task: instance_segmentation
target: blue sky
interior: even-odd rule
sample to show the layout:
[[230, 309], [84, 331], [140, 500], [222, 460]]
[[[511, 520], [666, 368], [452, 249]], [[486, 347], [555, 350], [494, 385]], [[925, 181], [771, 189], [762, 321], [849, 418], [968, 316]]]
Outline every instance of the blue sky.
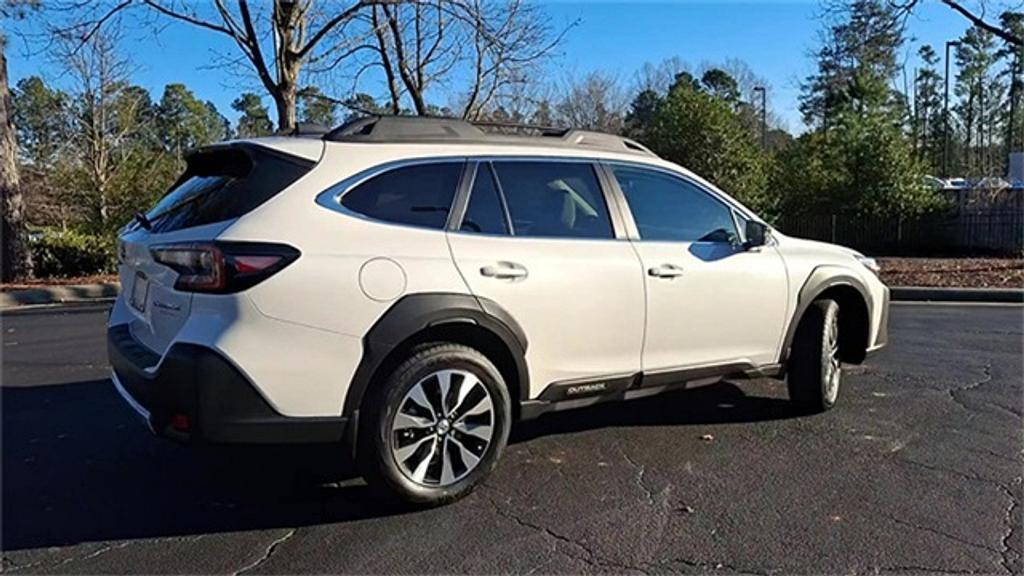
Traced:
[[[614, 74], [629, 87], [642, 64], [677, 56], [695, 67], [732, 58], [742, 60], [771, 86], [771, 108], [793, 132], [802, 130], [797, 104], [800, 81], [815, 69], [810, 54], [815, 49], [821, 25], [817, 18], [821, 7], [814, 1], [725, 0], [716, 2], [679, 0], [670, 2], [547, 2], [543, 5], [554, 27], [580, 21], [569, 33], [551, 70], [552, 77], [562, 79], [599, 69]], [[122, 49], [136, 67], [134, 81], [150, 90], [157, 99], [166, 83], [183, 82], [202, 99], [212, 101], [229, 119], [237, 116], [230, 108], [231, 101], [243, 90], [261, 91], [254, 80], [227, 75], [221, 70], [206, 69], [217, 50], [230, 52], [233, 46], [219, 35], [180, 25], [168, 25], [158, 37], [142, 32], [126, 34]], [[965, 20], [937, 2], [924, 2], [909, 22], [908, 75], [917, 63], [913, 53], [924, 42], [940, 48], [944, 41], [958, 37], [967, 28]], [[9, 55], [9, 73], [13, 82], [35, 73], [59, 84], [62, 71], [43, 55], [26, 53], [23, 42], [14, 37]], [[435, 99], [446, 102], [446, 95], [436, 94]], [[21, 23], [22, 28], [32, 27], [32, 23]]]

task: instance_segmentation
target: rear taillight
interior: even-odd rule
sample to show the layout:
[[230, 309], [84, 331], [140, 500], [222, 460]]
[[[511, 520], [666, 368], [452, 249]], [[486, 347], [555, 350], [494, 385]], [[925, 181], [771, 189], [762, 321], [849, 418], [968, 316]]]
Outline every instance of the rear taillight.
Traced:
[[253, 286], [278, 272], [299, 257], [299, 251], [289, 246], [277, 244], [238, 242], [217, 242], [158, 245], [149, 250], [155, 261], [171, 268], [179, 274], [174, 286], [175, 290], [220, 294], [237, 292]]

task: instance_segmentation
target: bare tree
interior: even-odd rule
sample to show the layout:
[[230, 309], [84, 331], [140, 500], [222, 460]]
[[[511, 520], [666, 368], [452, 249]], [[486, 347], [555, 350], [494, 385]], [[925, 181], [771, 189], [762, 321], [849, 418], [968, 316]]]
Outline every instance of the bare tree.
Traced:
[[57, 61], [67, 72], [70, 92], [68, 141], [62, 159], [54, 170], [55, 183], [65, 201], [70, 200], [81, 209], [87, 225], [97, 232], [109, 232], [124, 222], [135, 210], [148, 204], [166, 181], [167, 171], [176, 169], [173, 157], [162, 154], [153, 129], [155, 108], [145, 90], [129, 83], [133, 68], [132, 64], [118, 53], [119, 37], [115, 28], [107, 28], [93, 35], [83, 44], [70, 40], [61, 41], [56, 50]]
[[[87, 202], [93, 210], [95, 220], [104, 225], [109, 218], [112, 155], [129, 130], [134, 127], [132, 122], [118, 122], [116, 105], [130, 74], [129, 64], [115, 54], [116, 39], [104, 30], [91, 36], [82, 47], [69, 40], [63, 41], [59, 59], [66, 67], [77, 86], [73, 136], [74, 146], [81, 154], [82, 169], [88, 176], [88, 187], [92, 193], [91, 201]], [[133, 116], [137, 102], [131, 98], [126, 116]]]
[[361, 49], [367, 49], [364, 36], [350, 38], [345, 29], [364, 8], [387, 0], [327, 0], [321, 4], [316, 0], [274, 0], [269, 10], [261, 5], [252, 10], [247, 0], [235, 0], [234, 6], [229, 6], [230, 0], [212, 0], [208, 2], [192, 2], [188, 0], [118, 0], [115, 4], [82, 2], [78, 0], [65, 0], [48, 4], [52, 29], [59, 37], [87, 41], [103, 27], [116, 20], [127, 10], [138, 8], [154, 25], [162, 21], [172, 21], [231, 38], [239, 53], [229, 61], [242, 65], [257, 77], [274, 101], [277, 113], [279, 131], [291, 131], [296, 125], [297, 96], [304, 66], [313, 65], [329, 68]]
[[1, 271], [0, 280], [8, 282], [21, 277], [32, 277], [32, 260], [26, 244], [23, 212], [24, 208], [16, 159], [17, 153], [16, 134], [12, 119], [13, 114], [7, 72], [7, 63], [5, 53], [6, 41], [0, 34], [0, 199], [2, 218], [2, 246], [0, 253]]
[[677, 56], [673, 56], [658, 63], [645, 62], [636, 74], [634, 92], [640, 92], [650, 90], [660, 95], [665, 95], [675, 82], [678, 75], [682, 73], [693, 73], [692, 67]]
[[426, 92], [430, 85], [445, 78], [461, 58], [462, 31], [443, 0], [433, 0], [409, 4], [379, 5], [372, 8], [372, 28], [377, 42], [376, 53], [386, 78], [392, 110], [396, 113], [400, 110], [401, 94], [407, 94], [412, 103], [414, 111], [419, 115], [427, 114]]
[[564, 91], [565, 95], [557, 104], [555, 109], [558, 117], [564, 124], [577, 128], [593, 130], [610, 133], [618, 133], [622, 131], [629, 98], [618, 79], [613, 76], [598, 72], [591, 72], [578, 81], [568, 83]]
[[[369, 67], [379, 67], [383, 74], [391, 110], [397, 114], [406, 100], [415, 114], [423, 115], [432, 112], [426, 96], [431, 87], [466, 82], [464, 87], [455, 87], [454, 92], [464, 95], [458, 98], [458, 114], [466, 118], [477, 118], [487, 113], [497, 101], [521, 92], [522, 85], [529, 82], [531, 75], [555, 50], [573, 23], [555, 33], [538, 6], [523, 0], [423, 0], [418, 2], [375, 5], [363, 18], [375, 37], [371, 61], [365, 62], [359, 73]], [[469, 69], [468, 81], [453, 72]]]

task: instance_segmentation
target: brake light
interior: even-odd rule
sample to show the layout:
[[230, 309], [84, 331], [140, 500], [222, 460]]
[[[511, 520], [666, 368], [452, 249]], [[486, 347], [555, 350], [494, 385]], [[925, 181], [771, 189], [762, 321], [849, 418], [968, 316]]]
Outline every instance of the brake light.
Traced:
[[299, 257], [299, 251], [289, 246], [278, 244], [229, 242], [160, 245], [150, 249], [154, 260], [175, 270], [179, 275], [173, 288], [180, 291], [224, 294], [241, 291], [255, 285], [276, 273]]

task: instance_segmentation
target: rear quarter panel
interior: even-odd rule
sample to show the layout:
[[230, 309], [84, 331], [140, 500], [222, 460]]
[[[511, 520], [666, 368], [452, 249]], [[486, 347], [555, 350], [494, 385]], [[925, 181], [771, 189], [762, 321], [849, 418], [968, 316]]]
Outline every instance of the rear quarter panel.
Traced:
[[[224, 234], [223, 239], [251, 240], [286, 243], [300, 250], [301, 257], [284, 270], [247, 292], [258, 310], [273, 318], [361, 338], [379, 317], [402, 295], [424, 292], [468, 293], [466, 287], [452, 261], [443, 231], [388, 224], [346, 215], [315, 204], [317, 195], [349, 176], [392, 159], [391, 155], [375, 146], [330, 146], [317, 167], [287, 191], [240, 220]], [[404, 288], [392, 298], [370, 299], [360, 285], [360, 270], [372, 259], [389, 259], [399, 266], [404, 276]]]

